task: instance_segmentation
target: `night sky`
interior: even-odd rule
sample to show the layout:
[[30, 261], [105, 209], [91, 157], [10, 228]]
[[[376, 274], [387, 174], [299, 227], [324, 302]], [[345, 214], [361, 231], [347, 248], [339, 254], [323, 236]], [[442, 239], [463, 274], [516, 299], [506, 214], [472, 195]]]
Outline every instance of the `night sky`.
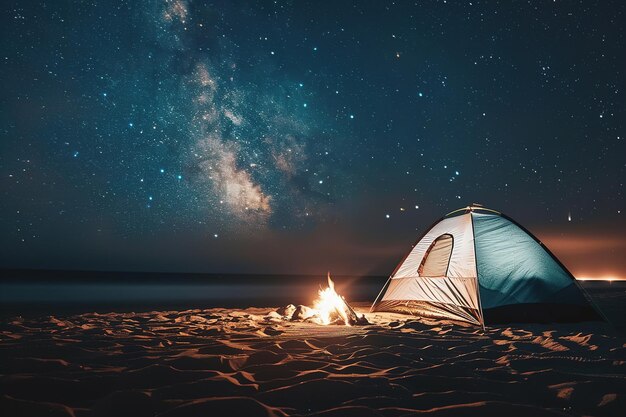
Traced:
[[201, 272], [388, 274], [427, 226], [449, 211], [477, 202], [510, 215], [547, 243], [576, 276], [626, 275], [624, 184], [626, 178], [625, 3], [602, 1], [473, 2], [294, 1], [250, 2], [228, 1], [93, 1], [3, 2], [0, 54], [0, 267]]

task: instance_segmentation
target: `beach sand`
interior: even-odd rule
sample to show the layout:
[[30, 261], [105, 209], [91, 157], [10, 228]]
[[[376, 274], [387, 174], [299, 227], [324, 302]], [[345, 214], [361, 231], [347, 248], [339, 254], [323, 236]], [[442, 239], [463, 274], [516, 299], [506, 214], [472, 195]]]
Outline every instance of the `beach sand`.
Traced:
[[398, 416], [418, 414], [433, 416], [542, 416], [573, 415], [618, 416], [626, 410], [626, 339], [604, 323], [583, 323], [551, 325], [524, 324], [499, 326], [482, 329], [385, 313], [368, 314], [365, 306], [356, 306], [356, 311], [366, 314], [372, 326], [328, 326], [286, 321], [271, 312], [276, 308], [220, 309], [46, 316], [38, 318], [12, 317], [0, 326], [0, 408], [2, 416], [155, 416], [172, 417], [195, 416]]

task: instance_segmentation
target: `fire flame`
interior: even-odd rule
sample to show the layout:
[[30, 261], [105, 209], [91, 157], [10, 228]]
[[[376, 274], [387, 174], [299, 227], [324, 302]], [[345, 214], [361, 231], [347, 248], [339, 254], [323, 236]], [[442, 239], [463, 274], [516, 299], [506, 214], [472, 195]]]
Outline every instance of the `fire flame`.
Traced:
[[350, 321], [348, 317], [347, 307], [342, 297], [335, 291], [334, 284], [330, 276], [328, 272], [328, 287], [324, 289], [320, 289], [318, 293], [318, 298], [314, 303], [314, 307], [320, 319], [322, 325], [329, 325], [333, 320], [333, 316], [339, 316], [347, 326], [350, 326]]

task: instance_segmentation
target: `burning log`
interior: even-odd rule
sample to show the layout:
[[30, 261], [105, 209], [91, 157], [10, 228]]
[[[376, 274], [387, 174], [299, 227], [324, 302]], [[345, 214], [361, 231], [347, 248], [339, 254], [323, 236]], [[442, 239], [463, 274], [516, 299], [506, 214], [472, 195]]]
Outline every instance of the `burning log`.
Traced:
[[348, 314], [349, 325], [365, 325], [369, 324], [369, 323], [364, 314], [360, 317], [357, 314], [354, 310], [348, 303], [345, 298], [346, 297], [340, 296], [343, 301], [348, 312], [347, 316]]

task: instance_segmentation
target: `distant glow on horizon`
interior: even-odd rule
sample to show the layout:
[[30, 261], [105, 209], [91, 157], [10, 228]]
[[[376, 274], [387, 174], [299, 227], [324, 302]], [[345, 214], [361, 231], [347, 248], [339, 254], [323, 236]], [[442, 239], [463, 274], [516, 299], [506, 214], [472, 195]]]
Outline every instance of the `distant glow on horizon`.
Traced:
[[616, 281], [626, 281], [626, 277], [620, 277], [613, 275], [606, 275], [602, 276], [584, 276], [576, 277], [576, 280], [583, 281], [607, 281], [611, 282]]

